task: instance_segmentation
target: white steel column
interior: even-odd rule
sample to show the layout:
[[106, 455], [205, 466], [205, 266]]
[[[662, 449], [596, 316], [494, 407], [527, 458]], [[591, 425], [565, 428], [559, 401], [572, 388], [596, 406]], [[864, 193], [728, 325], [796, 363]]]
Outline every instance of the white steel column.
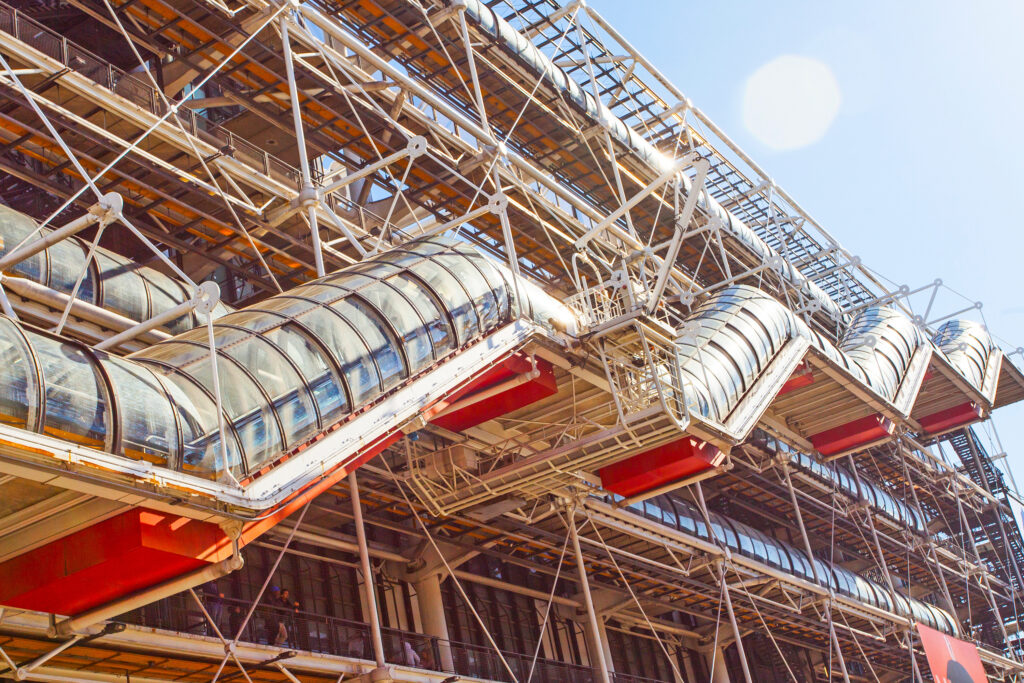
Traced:
[[711, 672], [711, 683], [730, 683], [725, 654], [725, 648], [722, 646], [718, 646], [707, 651], [704, 656], [707, 669]]
[[[807, 556], [811, 562], [814, 578], [820, 585], [828, 587], [829, 595], [826, 606], [828, 627], [831, 641], [835, 649], [835, 653], [839, 663], [844, 683], [850, 683], [845, 661], [835, 629], [832, 612], [834, 593], [828, 582], [818, 574], [818, 568], [803, 518], [799, 503], [789, 470], [790, 466], [787, 461], [780, 466], [782, 470], [789, 491], [791, 503]], [[828, 666], [831, 670], [831, 660]], [[834, 498], [831, 504], [835, 505]]]
[[366, 617], [370, 627], [375, 660], [378, 668], [383, 667], [386, 663], [375, 592], [373, 574], [368, 549], [363, 521], [358, 483], [356, 473], [352, 472], [348, 475], [353, 512], [353, 519], [355, 528], [364, 583], [364, 590], [367, 606], [367, 612]]
[[311, 234], [317, 277], [323, 277], [325, 273], [316, 212], [318, 201], [317, 191], [313, 186], [304, 136], [304, 132], [289, 36], [287, 14], [280, 18], [283, 53], [290, 96], [294, 127], [302, 177], [302, 185], [297, 203], [307, 210]]
[[451, 650], [441, 588], [440, 574], [433, 573], [414, 583], [416, 592], [421, 623], [425, 634], [439, 639], [438, 647], [439, 655], [438, 665], [445, 671], [454, 671], [454, 663]]
[[605, 657], [604, 649], [601, 645], [601, 631], [589, 586], [589, 582], [576, 528], [575, 513], [575, 505], [570, 505], [567, 509], [567, 523], [578, 571], [580, 586], [584, 599], [588, 617], [588, 623], [592, 641], [594, 645], [592, 654], [593, 660], [592, 664], [599, 674], [602, 683], [611, 683]]
[[[720, 577], [722, 594], [727, 612], [733, 631], [738, 654], [746, 683], [753, 683], [749, 669], [738, 625], [733, 608], [724, 561], [718, 560], [718, 567]], [[701, 494], [701, 500], [703, 504], [703, 494]]]

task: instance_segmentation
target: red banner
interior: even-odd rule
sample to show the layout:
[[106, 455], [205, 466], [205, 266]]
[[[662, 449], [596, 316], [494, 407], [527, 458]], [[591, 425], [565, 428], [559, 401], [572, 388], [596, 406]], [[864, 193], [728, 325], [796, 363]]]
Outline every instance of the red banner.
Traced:
[[987, 683], [987, 678], [975, 644], [957, 639], [918, 623], [917, 628], [920, 635], [926, 656], [935, 683]]

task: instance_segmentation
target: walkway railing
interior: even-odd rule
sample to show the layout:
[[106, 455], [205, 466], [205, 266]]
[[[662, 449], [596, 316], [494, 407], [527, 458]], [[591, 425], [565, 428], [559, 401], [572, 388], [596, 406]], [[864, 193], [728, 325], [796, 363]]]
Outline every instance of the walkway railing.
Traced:
[[[35, 48], [44, 54], [157, 116], [163, 116], [167, 111], [159, 94], [151, 85], [111, 64], [22, 13], [0, 1], [0, 30]], [[182, 106], [175, 115], [186, 131], [219, 149], [230, 150], [231, 155], [264, 175], [298, 187], [302, 180], [298, 170], [191, 109]]]
[[[285, 648], [369, 660], [373, 657], [369, 625], [362, 622], [331, 616], [261, 604], [239, 636], [241, 642], [275, 645]], [[512, 681], [509, 673], [493, 649], [468, 643], [452, 641], [397, 629], [383, 628], [382, 632], [386, 657], [389, 663], [502, 682]], [[180, 594], [120, 616], [119, 620], [132, 624], [215, 637], [215, 633], [190, 595]], [[599, 683], [599, 675], [589, 667], [539, 657], [533, 667], [532, 681], [557, 681], [567, 683]], [[226, 638], [230, 639], [239, 629], [250, 604], [245, 601], [199, 594], [205, 606]], [[532, 655], [503, 651], [502, 655], [519, 682], [530, 680]], [[613, 677], [614, 683], [657, 683], [652, 679], [617, 672]], [[442, 667], [442, 649], [450, 650], [453, 663], [451, 668]], [[410, 648], [417, 658], [407, 655]]]

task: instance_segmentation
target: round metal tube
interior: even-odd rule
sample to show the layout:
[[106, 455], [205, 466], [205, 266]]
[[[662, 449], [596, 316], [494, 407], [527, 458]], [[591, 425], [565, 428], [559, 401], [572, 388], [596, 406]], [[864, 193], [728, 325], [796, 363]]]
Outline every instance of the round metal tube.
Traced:
[[594, 651], [591, 655], [595, 661], [597, 670], [603, 683], [611, 683], [604, 655], [600, 630], [590, 588], [576, 527], [574, 506], [567, 509], [567, 523], [578, 571], [580, 586], [583, 594]]
[[356, 532], [361, 566], [364, 580], [364, 589], [368, 612], [367, 617], [370, 627], [376, 664], [378, 668], [385, 666], [386, 662], [384, 651], [371, 565], [362, 514], [359, 489], [356, 473], [352, 472], [348, 476], [353, 512], [354, 524]]

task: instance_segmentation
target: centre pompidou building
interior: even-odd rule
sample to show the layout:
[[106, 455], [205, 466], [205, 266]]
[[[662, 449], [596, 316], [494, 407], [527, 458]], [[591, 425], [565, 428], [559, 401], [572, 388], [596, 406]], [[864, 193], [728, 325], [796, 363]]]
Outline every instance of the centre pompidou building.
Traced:
[[1019, 497], [990, 415], [1024, 397], [1024, 373], [972, 314], [942, 310], [944, 286], [892, 288], [854, 257], [606, 20], [582, 2], [513, 0], [6, 0], [0, 17], [0, 678], [61, 682], [480, 681], [678, 682], [1016, 680], [1024, 673], [1019, 627], [1024, 547], [1015, 510]]

